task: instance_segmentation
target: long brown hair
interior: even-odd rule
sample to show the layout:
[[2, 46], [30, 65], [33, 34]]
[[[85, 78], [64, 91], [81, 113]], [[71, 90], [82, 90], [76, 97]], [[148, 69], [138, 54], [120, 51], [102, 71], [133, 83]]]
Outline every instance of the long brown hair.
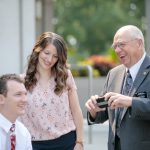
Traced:
[[66, 82], [68, 75], [67, 68], [68, 68], [66, 63], [67, 59], [67, 47], [65, 42], [63, 38], [60, 36], [54, 33], [50, 32], [44, 32], [39, 38], [36, 43], [29, 58], [26, 74], [25, 81], [25, 88], [31, 92], [36, 85], [37, 81], [36, 75], [37, 71], [37, 67], [39, 54], [42, 50], [50, 44], [53, 44], [56, 48], [58, 56], [58, 60], [52, 69], [52, 74], [55, 75], [55, 79], [56, 85], [54, 91], [57, 95], [61, 94], [63, 90], [66, 86]]

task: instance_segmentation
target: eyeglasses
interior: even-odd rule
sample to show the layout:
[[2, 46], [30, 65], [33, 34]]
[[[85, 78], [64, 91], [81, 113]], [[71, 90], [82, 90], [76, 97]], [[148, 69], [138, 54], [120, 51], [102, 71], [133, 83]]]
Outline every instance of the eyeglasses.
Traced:
[[123, 42], [119, 42], [115, 44], [112, 44], [111, 48], [115, 49], [113, 50], [117, 49], [117, 47], [121, 49], [123, 49], [128, 43], [133, 41], [138, 39], [134, 39], [129, 41]]

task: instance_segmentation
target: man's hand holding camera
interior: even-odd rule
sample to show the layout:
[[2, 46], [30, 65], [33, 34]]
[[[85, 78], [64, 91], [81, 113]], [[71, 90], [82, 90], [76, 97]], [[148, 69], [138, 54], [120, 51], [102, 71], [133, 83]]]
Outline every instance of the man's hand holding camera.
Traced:
[[112, 92], [108, 92], [110, 93], [106, 93], [104, 96], [107, 101], [108, 99], [108, 106], [111, 108], [109, 109], [113, 109], [121, 107], [131, 107], [132, 103], [132, 97], [116, 93]]
[[90, 113], [93, 119], [94, 118], [96, 117], [96, 113], [100, 111], [104, 111], [107, 109], [105, 108], [100, 108], [97, 103], [97, 99], [100, 97], [97, 95], [93, 95], [95, 96], [91, 96], [89, 100], [87, 101], [85, 105], [88, 110]]
[[95, 118], [97, 112], [101, 111], [105, 111], [108, 106], [111, 109], [113, 109], [121, 107], [130, 107], [132, 104], [132, 97], [127, 96], [120, 94], [112, 92], [108, 92], [110, 93], [106, 93], [103, 97], [99, 97], [98, 95], [92, 96], [91, 97], [86, 103], [85, 105], [88, 110], [93, 118]]

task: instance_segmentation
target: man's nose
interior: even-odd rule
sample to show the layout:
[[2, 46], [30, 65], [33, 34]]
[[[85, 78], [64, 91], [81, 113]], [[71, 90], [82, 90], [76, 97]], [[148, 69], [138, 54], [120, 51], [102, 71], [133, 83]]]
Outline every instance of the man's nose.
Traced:
[[27, 101], [27, 96], [28, 95], [24, 94], [22, 96], [22, 101], [26, 103]]
[[115, 51], [117, 53], [121, 51], [121, 48], [117, 45], [116, 44]]

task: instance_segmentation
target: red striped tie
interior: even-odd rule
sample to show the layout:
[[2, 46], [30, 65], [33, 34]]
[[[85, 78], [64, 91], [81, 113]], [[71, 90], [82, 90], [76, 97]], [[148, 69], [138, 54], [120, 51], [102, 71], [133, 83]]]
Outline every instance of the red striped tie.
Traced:
[[15, 124], [12, 124], [11, 128], [10, 129], [10, 136], [11, 146], [11, 150], [15, 150], [16, 142], [15, 128]]

